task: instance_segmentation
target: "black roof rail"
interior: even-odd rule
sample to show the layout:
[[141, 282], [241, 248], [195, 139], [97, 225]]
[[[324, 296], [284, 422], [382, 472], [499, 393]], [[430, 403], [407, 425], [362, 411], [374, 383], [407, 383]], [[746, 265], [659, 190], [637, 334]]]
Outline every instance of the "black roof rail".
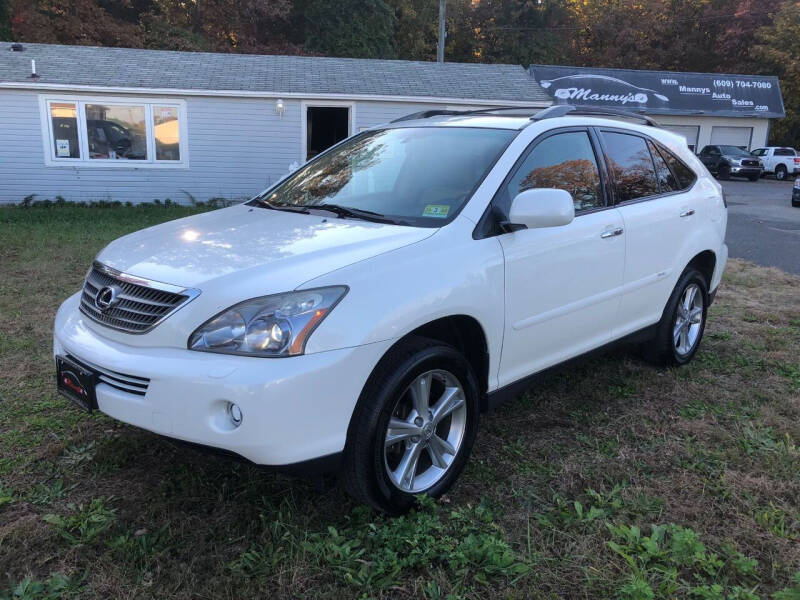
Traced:
[[472, 111], [460, 111], [448, 109], [431, 109], [409, 114], [391, 121], [393, 123], [401, 122], [411, 120], [424, 119], [436, 116], [459, 115], [468, 114]]
[[536, 121], [540, 120], [565, 116], [594, 116], [603, 117], [603, 116], [624, 118], [642, 121], [650, 126], [658, 127], [659, 125], [655, 120], [646, 115], [618, 109], [591, 106], [569, 105], [556, 105], [544, 109], [530, 118]]
[[[542, 107], [536, 106], [499, 106], [497, 107], [489, 107], [481, 109], [460, 110], [446, 109], [431, 109], [410, 114], [391, 121], [393, 123], [411, 120], [424, 119], [436, 116], [461, 115], [477, 115], [484, 114], [491, 115], [508, 111], [522, 113], [532, 113], [535, 111], [540, 111]], [[508, 115], [511, 116], [520, 116], [518, 115]]]

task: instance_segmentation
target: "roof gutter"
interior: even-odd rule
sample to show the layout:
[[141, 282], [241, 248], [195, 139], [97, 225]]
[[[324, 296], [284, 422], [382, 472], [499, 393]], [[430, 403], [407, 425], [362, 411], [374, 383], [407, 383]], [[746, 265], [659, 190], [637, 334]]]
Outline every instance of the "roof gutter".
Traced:
[[319, 100], [362, 100], [419, 102], [441, 104], [461, 104], [487, 106], [540, 106], [544, 109], [553, 103], [549, 100], [533, 101], [493, 99], [475, 99], [444, 97], [386, 95], [354, 94], [322, 94], [236, 90], [218, 90], [196, 89], [166, 88], [124, 87], [22, 82], [0, 82], [0, 89], [17, 89], [43, 91], [89, 92], [116, 93], [134, 95], [148, 94], [148, 95], [229, 97], [302, 99]]

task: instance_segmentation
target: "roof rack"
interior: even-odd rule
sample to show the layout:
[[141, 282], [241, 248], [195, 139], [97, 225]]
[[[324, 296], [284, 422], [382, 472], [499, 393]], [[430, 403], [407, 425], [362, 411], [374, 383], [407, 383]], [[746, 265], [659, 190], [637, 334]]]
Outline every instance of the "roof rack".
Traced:
[[521, 113], [519, 114], [512, 114], [507, 116], [526, 116], [541, 111], [541, 107], [533, 106], [502, 106], [500, 107], [492, 107], [481, 109], [460, 110], [446, 109], [431, 109], [410, 114], [393, 120], [392, 123], [420, 119], [424, 119], [436, 116], [446, 116], [450, 115], [454, 116], [475, 115], [485, 114], [490, 115], [496, 115], [497, 113], [510, 112]]
[[[428, 118], [438, 116], [490, 115], [516, 117], [525, 115], [517, 114], [535, 112], [530, 116], [530, 120], [535, 121], [566, 116], [586, 116], [613, 117], [637, 120], [654, 127], [660, 126], [655, 120], [646, 115], [629, 111], [611, 108], [575, 105], [556, 105], [543, 109], [532, 106], [509, 106], [469, 110], [431, 109], [417, 112], [393, 120], [392, 123]], [[501, 113], [512, 113], [506, 115]]]
[[588, 106], [572, 105], [555, 105], [547, 108], [533, 115], [530, 119], [536, 121], [540, 120], [565, 116], [603, 116], [614, 117], [638, 120], [650, 126], [656, 127], [660, 126], [655, 120], [646, 115], [618, 109]]
[[421, 111], [409, 114], [391, 121], [393, 123], [401, 122], [411, 120], [424, 119], [436, 116], [459, 115], [468, 114], [473, 111], [460, 111], [448, 109], [431, 109], [429, 110]]

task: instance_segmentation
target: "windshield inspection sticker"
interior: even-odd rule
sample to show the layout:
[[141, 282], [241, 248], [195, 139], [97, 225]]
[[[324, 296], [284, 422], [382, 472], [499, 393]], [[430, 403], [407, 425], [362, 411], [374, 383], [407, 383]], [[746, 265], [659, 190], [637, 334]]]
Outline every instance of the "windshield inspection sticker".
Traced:
[[449, 212], [450, 205], [426, 205], [423, 211], [423, 216], [427, 217], [446, 218]]

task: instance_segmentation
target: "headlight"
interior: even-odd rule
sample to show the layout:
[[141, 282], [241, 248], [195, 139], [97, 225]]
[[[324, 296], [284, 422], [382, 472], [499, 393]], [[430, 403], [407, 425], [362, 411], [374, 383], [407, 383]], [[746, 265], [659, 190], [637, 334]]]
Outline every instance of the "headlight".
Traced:
[[212, 318], [197, 329], [189, 338], [188, 349], [201, 351], [267, 357], [280, 357], [303, 354], [307, 339], [315, 329], [346, 293], [348, 288], [344, 286], [333, 286], [254, 298], [235, 305]]

